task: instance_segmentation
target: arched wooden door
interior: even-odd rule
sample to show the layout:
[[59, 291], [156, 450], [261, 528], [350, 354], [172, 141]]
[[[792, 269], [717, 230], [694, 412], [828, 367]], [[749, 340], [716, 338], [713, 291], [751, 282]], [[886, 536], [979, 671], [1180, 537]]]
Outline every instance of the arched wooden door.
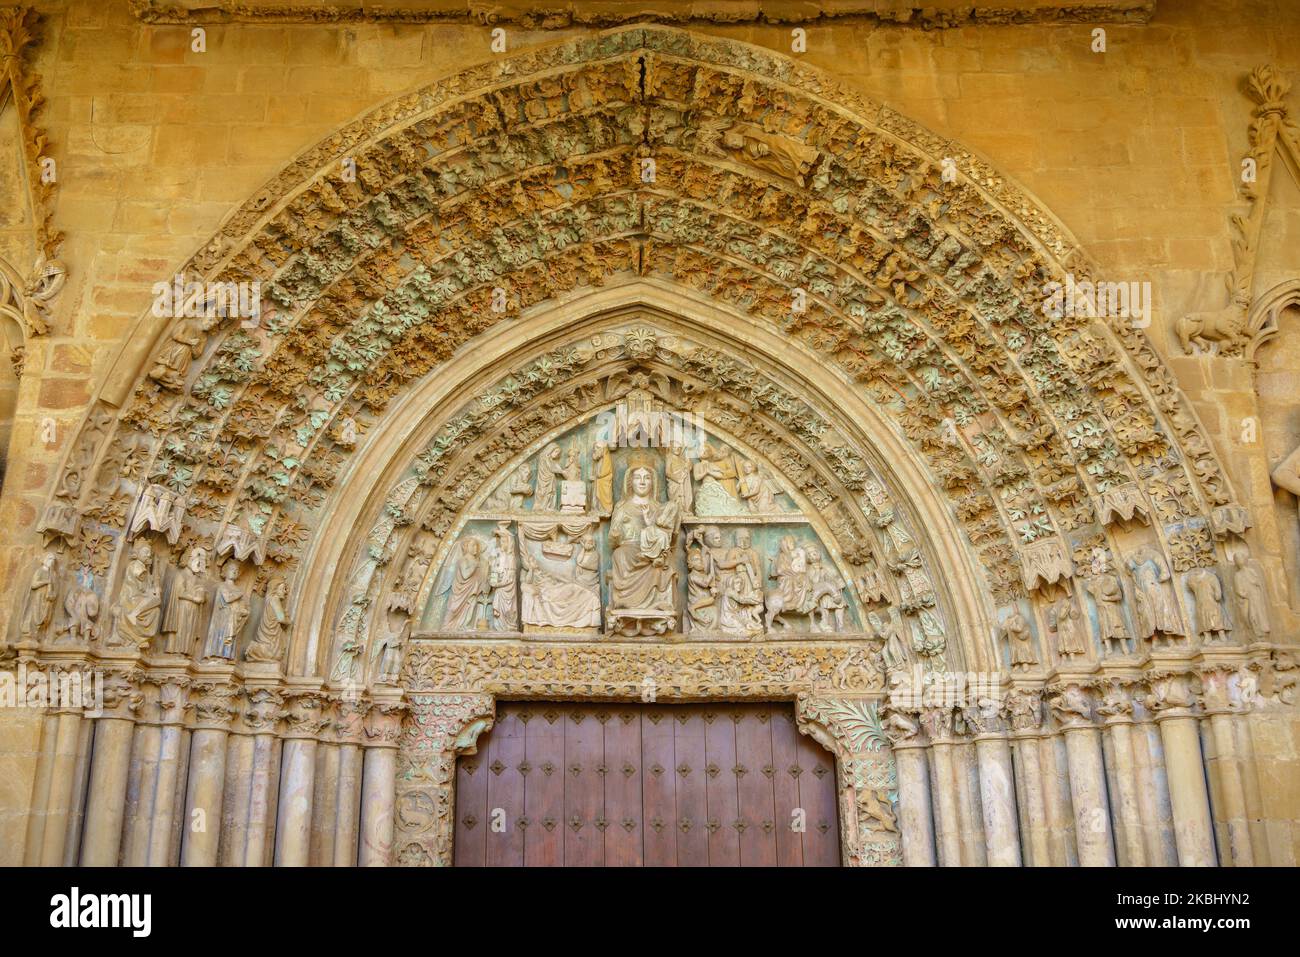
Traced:
[[840, 864], [834, 757], [796, 729], [792, 705], [784, 704], [660, 704], [524, 702], [499, 704], [494, 728], [479, 741], [477, 754], [460, 758], [457, 771], [454, 861], [457, 866], [832, 866]]

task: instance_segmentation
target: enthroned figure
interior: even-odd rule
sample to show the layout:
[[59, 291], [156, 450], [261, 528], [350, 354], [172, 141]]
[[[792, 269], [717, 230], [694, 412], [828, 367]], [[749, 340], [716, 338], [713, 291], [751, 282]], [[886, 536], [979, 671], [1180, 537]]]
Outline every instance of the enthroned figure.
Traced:
[[676, 504], [663, 502], [659, 497], [658, 478], [653, 457], [639, 455], [632, 458], [625, 473], [621, 499], [615, 506], [609, 525], [610, 563], [610, 624], [613, 629], [625, 635], [662, 634], [672, 629], [676, 619], [675, 594], [676, 569], [672, 560], [672, 548], [680, 518]]

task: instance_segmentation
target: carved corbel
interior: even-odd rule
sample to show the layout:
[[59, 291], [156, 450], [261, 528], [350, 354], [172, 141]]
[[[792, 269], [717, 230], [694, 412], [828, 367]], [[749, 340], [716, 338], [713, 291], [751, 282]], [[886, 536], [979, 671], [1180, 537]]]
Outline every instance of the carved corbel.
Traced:
[[1064, 542], [1053, 538], [1029, 544], [1021, 548], [1022, 574], [1026, 589], [1032, 591], [1046, 585], [1054, 585], [1073, 576], [1074, 568], [1069, 549]]
[[217, 541], [216, 550], [218, 557], [225, 557], [231, 554], [238, 561], [252, 560], [253, 564], [259, 566], [265, 562], [265, 546], [258, 536], [249, 530], [229, 523], [223, 528]]
[[170, 545], [175, 545], [183, 528], [183, 521], [188, 505], [187, 497], [162, 485], [150, 483], [142, 490], [135, 508], [129, 531], [129, 537], [134, 538], [146, 529], [163, 534]]
[[1142, 524], [1150, 524], [1150, 516], [1147, 503], [1137, 483], [1125, 483], [1113, 487], [1102, 493], [1098, 513], [1098, 521], [1106, 526], [1128, 522], [1138, 522]]

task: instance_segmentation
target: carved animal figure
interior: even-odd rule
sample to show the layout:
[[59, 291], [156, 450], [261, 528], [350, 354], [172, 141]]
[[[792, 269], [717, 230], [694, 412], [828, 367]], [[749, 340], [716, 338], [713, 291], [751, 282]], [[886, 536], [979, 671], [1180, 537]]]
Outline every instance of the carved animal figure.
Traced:
[[1223, 309], [1212, 311], [1189, 313], [1176, 320], [1175, 327], [1183, 351], [1188, 354], [1206, 353], [1215, 354], [1223, 350], [1239, 347], [1247, 341], [1246, 328], [1246, 316], [1242, 307], [1234, 303]]

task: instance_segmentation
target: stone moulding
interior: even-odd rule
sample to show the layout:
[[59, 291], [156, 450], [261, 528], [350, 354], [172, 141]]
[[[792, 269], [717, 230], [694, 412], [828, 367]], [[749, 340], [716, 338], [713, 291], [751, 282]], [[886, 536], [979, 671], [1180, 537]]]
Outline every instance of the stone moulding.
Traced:
[[813, 24], [823, 21], [845, 20], [936, 29], [974, 24], [1073, 23], [1146, 23], [1154, 15], [1157, 0], [1004, 0], [986, 5], [962, 0], [928, 0], [923, 4], [900, 4], [890, 0], [840, 0], [826, 5], [792, 0], [741, 0], [737, 2], [700, 3], [695, 0], [661, 0], [657, 3], [615, 2], [608, 0], [556, 0], [538, 2], [475, 0], [408, 0], [404, 3], [359, 6], [342, 0], [288, 4], [266, 0], [251, 0], [234, 7], [205, 0], [131, 0], [131, 9], [143, 22], [155, 23], [266, 22], [360, 22], [513, 24], [526, 29], [559, 29], [575, 26], [611, 26], [648, 19], [667, 23], [736, 23]]

